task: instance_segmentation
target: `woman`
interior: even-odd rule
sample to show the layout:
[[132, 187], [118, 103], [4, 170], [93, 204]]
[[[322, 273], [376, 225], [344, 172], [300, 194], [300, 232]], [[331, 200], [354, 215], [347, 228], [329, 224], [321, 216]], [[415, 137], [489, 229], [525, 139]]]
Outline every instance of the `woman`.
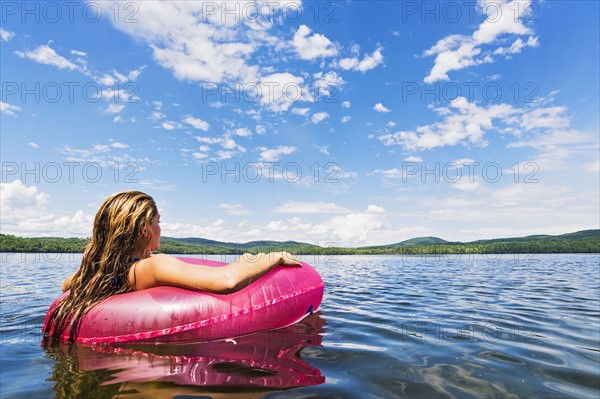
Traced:
[[51, 338], [57, 340], [65, 328], [69, 328], [70, 341], [73, 341], [83, 317], [93, 306], [113, 295], [164, 285], [168, 285], [223, 294], [234, 292], [248, 285], [278, 265], [287, 266], [300, 266], [301, 263], [285, 252], [256, 255], [244, 254], [238, 261], [222, 267], [216, 268], [188, 264], [168, 255], [150, 255], [159, 248], [160, 236], [160, 215], [152, 197], [139, 191], [126, 191], [109, 196], [101, 206], [95, 217], [91, 241], [85, 249], [79, 270], [64, 281], [62, 285], [62, 291], [70, 290], [68, 297], [59, 304], [52, 313], [45, 332]]

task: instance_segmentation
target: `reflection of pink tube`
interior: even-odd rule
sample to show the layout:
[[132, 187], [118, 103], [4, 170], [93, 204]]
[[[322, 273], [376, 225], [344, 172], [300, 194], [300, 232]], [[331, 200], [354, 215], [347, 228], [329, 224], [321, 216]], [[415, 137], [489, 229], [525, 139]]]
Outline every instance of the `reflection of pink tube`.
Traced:
[[211, 386], [224, 386], [244, 388], [260, 388], [281, 389], [322, 384], [325, 380], [319, 370], [312, 367], [297, 355], [304, 347], [321, 345], [324, 321], [319, 314], [313, 314], [296, 324], [279, 330], [263, 331], [237, 338], [233, 340], [171, 345], [112, 344], [102, 345], [77, 345], [76, 350], [70, 352], [71, 356], [76, 354], [79, 371], [104, 370], [119, 370], [107, 384], [157, 381], [170, 382], [178, 385]]
[[[260, 331], [285, 327], [295, 323], [318, 309], [323, 296], [324, 284], [318, 273], [309, 265], [303, 262], [302, 267], [277, 267], [244, 289], [228, 295], [220, 295], [166, 286], [112, 296], [89, 311], [83, 319], [75, 341], [82, 343], [113, 343], [139, 341], [152, 342], [210, 341], [240, 336]], [[185, 262], [217, 267], [226, 263], [190, 258], [179, 258]], [[65, 297], [66, 292], [51, 305], [50, 310]], [[65, 331], [60, 340], [68, 341], [68, 331]], [[48, 314], [43, 326], [48, 322]]]

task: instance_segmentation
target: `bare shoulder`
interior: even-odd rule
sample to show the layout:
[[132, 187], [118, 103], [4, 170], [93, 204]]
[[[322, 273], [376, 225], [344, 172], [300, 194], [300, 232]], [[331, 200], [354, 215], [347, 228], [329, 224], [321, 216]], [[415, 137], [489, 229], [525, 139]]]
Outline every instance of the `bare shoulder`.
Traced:
[[141, 260], [135, 263], [131, 269], [129, 277], [132, 284], [136, 290], [140, 290], [153, 287], [159, 285], [157, 276], [160, 272], [159, 269], [172, 261], [177, 261], [176, 258], [163, 254], [158, 254]]
[[144, 262], [159, 265], [168, 262], [178, 261], [176, 258], [166, 254], [157, 254], [143, 260], [140, 262]]

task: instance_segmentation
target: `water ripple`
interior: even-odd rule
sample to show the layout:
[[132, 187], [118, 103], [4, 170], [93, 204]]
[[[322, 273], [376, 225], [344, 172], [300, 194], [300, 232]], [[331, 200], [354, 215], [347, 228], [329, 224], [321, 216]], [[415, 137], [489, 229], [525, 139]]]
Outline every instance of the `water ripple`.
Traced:
[[[597, 255], [538, 255], [530, 257], [489, 255], [485, 256], [351, 256], [328, 257], [315, 265], [327, 285], [321, 311], [325, 326], [321, 333], [322, 345], [306, 347], [297, 355], [325, 377], [325, 384], [289, 390], [257, 393], [256, 397], [275, 398], [389, 398], [394, 397], [417, 398], [597, 398], [600, 394], [600, 267]], [[3, 393], [15, 398], [54, 397], [52, 376], [58, 366], [40, 347], [40, 327], [48, 305], [59, 293], [60, 281], [77, 267], [78, 258], [30, 258], [14, 255], [3, 260], [0, 270], [2, 312], [0, 322]], [[110, 372], [93, 371], [84, 375], [92, 381], [105, 381]], [[112, 398], [115, 394], [105, 385], [96, 385], [95, 395]], [[174, 387], [155, 384], [151, 386], [168, 398]], [[240, 366], [220, 366], [220, 373], [240, 373]], [[262, 369], [243, 368], [245, 374], [263, 378]], [[196, 391], [179, 387], [181, 394], [208, 395], [207, 391]], [[97, 352], [97, 361], [106, 361], [105, 355]]]

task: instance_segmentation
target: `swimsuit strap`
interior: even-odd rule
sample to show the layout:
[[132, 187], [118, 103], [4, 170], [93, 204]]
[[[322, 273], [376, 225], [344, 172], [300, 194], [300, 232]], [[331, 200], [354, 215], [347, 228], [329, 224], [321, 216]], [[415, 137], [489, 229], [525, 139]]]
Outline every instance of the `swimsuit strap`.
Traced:
[[[132, 258], [128, 261], [131, 263], [137, 262], [138, 261], [142, 259], [137, 257], [136, 258]], [[119, 282], [119, 280], [118, 276], [115, 276], [114, 279], [115, 286], [118, 286]]]

